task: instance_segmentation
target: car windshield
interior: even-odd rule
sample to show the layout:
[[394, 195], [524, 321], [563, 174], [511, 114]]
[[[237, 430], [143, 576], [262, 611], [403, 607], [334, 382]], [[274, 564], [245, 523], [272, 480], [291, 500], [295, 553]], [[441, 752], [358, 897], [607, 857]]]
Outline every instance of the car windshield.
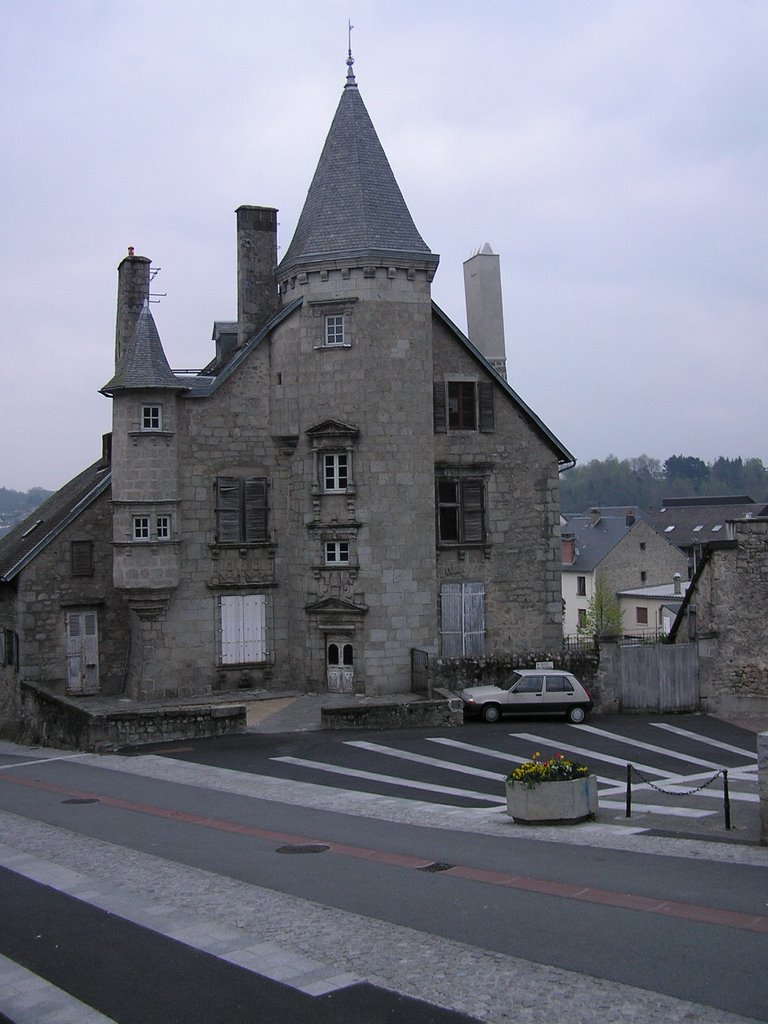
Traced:
[[522, 678], [520, 674], [514, 671], [509, 678], [499, 683], [499, 688], [503, 690], [509, 690], [513, 688], [518, 681]]

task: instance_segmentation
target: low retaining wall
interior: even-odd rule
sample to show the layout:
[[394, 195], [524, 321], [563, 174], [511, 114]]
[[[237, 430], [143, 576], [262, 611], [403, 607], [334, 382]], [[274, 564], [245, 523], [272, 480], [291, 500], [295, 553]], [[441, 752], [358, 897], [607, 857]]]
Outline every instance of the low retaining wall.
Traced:
[[91, 711], [65, 697], [40, 689], [31, 684], [22, 684], [22, 707], [23, 711], [22, 742], [67, 749], [96, 752], [160, 742], [205, 738], [243, 732], [246, 728], [246, 706], [242, 704], [208, 704], [137, 708], [105, 712]]
[[447, 727], [461, 725], [463, 721], [463, 705], [459, 697], [387, 703], [367, 703], [321, 707], [321, 726], [328, 729], [387, 729], [421, 727]]

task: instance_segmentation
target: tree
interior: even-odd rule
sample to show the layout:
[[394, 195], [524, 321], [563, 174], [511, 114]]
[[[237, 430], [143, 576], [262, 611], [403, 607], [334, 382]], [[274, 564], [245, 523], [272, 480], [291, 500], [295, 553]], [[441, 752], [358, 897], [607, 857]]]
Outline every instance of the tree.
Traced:
[[710, 471], [708, 467], [700, 458], [689, 456], [678, 455], [669, 457], [664, 464], [664, 470], [669, 481], [690, 482], [697, 493], [701, 485], [708, 483]]
[[610, 589], [602, 574], [597, 573], [595, 579], [595, 585], [593, 594], [588, 606], [584, 623], [578, 627], [577, 634], [580, 638], [589, 639], [596, 639], [601, 633], [608, 633], [614, 635], [620, 635], [623, 631], [623, 614], [620, 609], [617, 597]]

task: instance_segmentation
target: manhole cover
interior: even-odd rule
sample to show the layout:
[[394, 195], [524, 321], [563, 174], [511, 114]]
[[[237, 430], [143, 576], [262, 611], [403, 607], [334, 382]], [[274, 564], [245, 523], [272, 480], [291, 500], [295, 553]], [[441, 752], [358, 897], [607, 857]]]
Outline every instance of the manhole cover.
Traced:
[[65, 804], [89, 804], [98, 803], [101, 801], [96, 798], [72, 798], [61, 801]]
[[417, 870], [428, 872], [440, 872], [449, 870], [455, 866], [451, 864], [442, 862], [433, 862], [419, 867]]
[[325, 852], [331, 848], [328, 844], [290, 844], [278, 848], [276, 852], [283, 854], [313, 854]]

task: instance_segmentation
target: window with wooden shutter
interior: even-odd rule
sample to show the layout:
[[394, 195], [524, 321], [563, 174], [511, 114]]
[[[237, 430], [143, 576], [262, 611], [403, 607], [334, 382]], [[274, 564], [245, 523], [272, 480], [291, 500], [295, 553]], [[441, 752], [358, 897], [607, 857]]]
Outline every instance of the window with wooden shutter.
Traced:
[[494, 387], [492, 382], [486, 381], [434, 381], [433, 386], [433, 406], [434, 432], [439, 433], [450, 431], [468, 431], [493, 432], [495, 428], [494, 399]]
[[70, 564], [72, 576], [92, 576], [94, 571], [93, 546], [93, 542], [89, 540], [80, 540], [78, 541], [72, 541], [70, 547]]
[[478, 423], [480, 432], [494, 432], [495, 428], [494, 399], [494, 385], [490, 382], [478, 382]]
[[219, 477], [216, 481], [216, 505], [217, 539], [218, 543], [254, 543], [263, 542], [268, 539], [267, 528], [267, 503], [268, 487], [266, 478]]
[[438, 542], [442, 544], [479, 544], [484, 542], [484, 481], [480, 478], [438, 478], [436, 491], [437, 497]]

